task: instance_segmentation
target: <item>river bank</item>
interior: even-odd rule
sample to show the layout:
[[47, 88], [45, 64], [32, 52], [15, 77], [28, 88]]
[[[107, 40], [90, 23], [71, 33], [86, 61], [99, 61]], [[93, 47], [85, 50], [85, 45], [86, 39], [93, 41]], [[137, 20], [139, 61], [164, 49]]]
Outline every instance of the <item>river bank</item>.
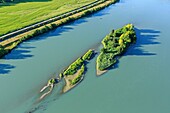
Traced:
[[84, 10], [83, 11], [72, 15], [64, 18], [55, 22], [53, 22], [44, 26], [40, 27], [41, 28], [36, 28], [32, 30], [25, 33], [23, 33], [15, 37], [5, 40], [1, 42], [0, 41], [0, 45], [4, 47], [4, 52], [1, 52], [0, 56], [2, 57], [7, 54], [19, 44], [26, 40], [27, 40], [34, 37], [50, 31], [51, 30], [57, 28], [59, 26], [75, 20], [87, 15], [91, 14], [104, 8], [110, 5], [111, 4], [115, 3], [119, 0], [111, 0], [107, 1], [107, 0], [100, 3], [102, 4], [98, 4], [98, 5], [88, 9]]

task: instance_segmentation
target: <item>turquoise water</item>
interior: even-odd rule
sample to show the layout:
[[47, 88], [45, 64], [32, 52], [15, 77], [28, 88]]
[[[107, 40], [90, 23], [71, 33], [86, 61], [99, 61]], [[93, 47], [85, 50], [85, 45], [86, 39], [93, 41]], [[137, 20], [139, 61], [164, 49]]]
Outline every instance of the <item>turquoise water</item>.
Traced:
[[[122, 0], [122, 1], [105, 9], [87, 17], [78, 20], [72, 23], [63, 26], [53, 31], [26, 42], [22, 44], [3, 59], [0, 60], [1, 64], [0, 65], [0, 113], [28, 113], [30, 110], [34, 113], [170, 113], [170, 97], [169, 99], [170, 91], [170, 80], [169, 71], [170, 60], [169, 62], [170, 53], [168, 49], [170, 40], [169, 36], [170, 22], [169, 24], [170, 16], [169, 14], [170, 10], [170, 0]], [[128, 23], [132, 23], [135, 25], [138, 38], [136, 45], [132, 46], [124, 56], [119, 61], [115, 69], [111, 70], [102, 76], [96, 77], [95, 63], [96, 57], [87, 65], [88, 69], [84, 81], [75, 88], [66, 94], [60, 95], [59, 90], [60, 84], [56, 86], [52, 94], [47, 97], [42, 101], [37, 101], [40, 96], [39, 91], [46, 83], [49, 78], [54, 77], [78, 57], [85, 53], [90, 48], [98, 48], [101, 40], [107, 34], [114, 28], [119, 28]]]

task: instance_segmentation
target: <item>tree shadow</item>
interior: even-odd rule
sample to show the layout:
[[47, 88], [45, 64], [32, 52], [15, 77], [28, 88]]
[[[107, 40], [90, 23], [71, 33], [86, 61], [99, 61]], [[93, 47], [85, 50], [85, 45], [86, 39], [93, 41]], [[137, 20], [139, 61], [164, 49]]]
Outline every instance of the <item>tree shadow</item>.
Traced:
[[11, 55], [6, 55], [5, 58], [7, 60], [12, 60], [19, 59], [23, 59], [28, 58], [34, 56], [27, 53], [31, 52], [28, 50], [19, 50], [15, 49], [9, 54]]
[[116, 63], [112, 66], [107, 69], [107, 70], [111, 70], [114, 69], [119, 68], [119, 59], [117, 59]]
[[143, 49], [143, 46], [152, 45], [156, 45], [161, 43], [157, 41], [158, 36], [159, 38], [160, 32], [160, 31], [148, 29], [139, 29], [135, 28], [137, 39], [136, 44], [132, 45], [124, 55], [126, 56], [127, 55], [132, 55], [141, 56], [156, 55], [156, 53], [147, 51], [148, 50]]
[[0, 74], [8, 74], [9, 73], [11, 69], [15, 68], [16, 67], [9, 64], [0, 64]]
[[2, 0], [0, 0], [0, 8], [4, 6], [13, 6], [20, 3], [34, 2], [48, 2], [53, 0], [3, 0], [7, 2], [3, 3], [2, 4]]
[[[30, 47], [26, 42], [23, 44], [18, 45], [18, 47], [17, 47], [10, 52], [10, 53], [6, 55], [2, 58], [0, 58], [4, 61], [5, 59], [6, 61], [11, 60], [17, 60], [29, 58], [34, 56], [30, 54], [32, 48], [33, 49], [36, 47]], [[16, 67], [17, 66], [14, 66], [10, 64], [4, 64], [0, 63], [0, 74], [8, 74], [12, 69]]]
[[32, 49], [36, 47], [31, 47], [26, 45], [26, 43], [22, 44], [21, 44], [17, 46], [17, 50], [16, 48], [11, 51], [9, 55], [8, 53], [6, 56], [5, 55], [3, 59], [7, 60], [11, 60], [24, 59], [31, 57], [33, 57], [33, 55], [29, 54], [31, 51], [30, 49]]

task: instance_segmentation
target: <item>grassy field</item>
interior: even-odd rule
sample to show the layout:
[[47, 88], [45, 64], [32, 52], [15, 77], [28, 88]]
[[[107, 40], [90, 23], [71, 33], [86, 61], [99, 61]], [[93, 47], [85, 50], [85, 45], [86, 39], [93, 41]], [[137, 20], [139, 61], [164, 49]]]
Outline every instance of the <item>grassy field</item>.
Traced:
[[95, 1], [96, 0], [24, 0], [20, 0], [20, 2], [17, 2], [0, 4], [0, 35], [8, 33], [8, 32], [16, 30], [24, 27], [37, 22], [48, 19], [49, 18], [63, 13], [74, 9]]

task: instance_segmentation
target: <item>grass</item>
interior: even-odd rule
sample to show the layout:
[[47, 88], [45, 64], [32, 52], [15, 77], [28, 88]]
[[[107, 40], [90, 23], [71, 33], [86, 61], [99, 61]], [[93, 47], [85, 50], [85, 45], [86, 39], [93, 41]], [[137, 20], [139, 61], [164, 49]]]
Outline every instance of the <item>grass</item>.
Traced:
[[116, 57], [119, 56], [121, 56], [127, 49], [130, 45], [131, 44], [136, 42], [136, 36], [135, 32], [134, 27], [132, 24], [129, 24], [125, 25], [125, 26], [121, 28], [116, 30], [111, 30], [113, 31], [102, 40], [103, 48], [102, 47], [101, 52], [97, 59], [97, 69], [101, 71], [105, 70], [116, 63], [117, 59]]
[[92, 2], [96, 0], [28, 0], [26, 1], [22, 0], [21, 3], [16, 2], [12, 3], [8, 3], [0, 4], [0, 35], [2, 35], [15, 30], [20, 29], [24, 27], [47, 19], [61, 14], [77, 8], [83, 6]]

